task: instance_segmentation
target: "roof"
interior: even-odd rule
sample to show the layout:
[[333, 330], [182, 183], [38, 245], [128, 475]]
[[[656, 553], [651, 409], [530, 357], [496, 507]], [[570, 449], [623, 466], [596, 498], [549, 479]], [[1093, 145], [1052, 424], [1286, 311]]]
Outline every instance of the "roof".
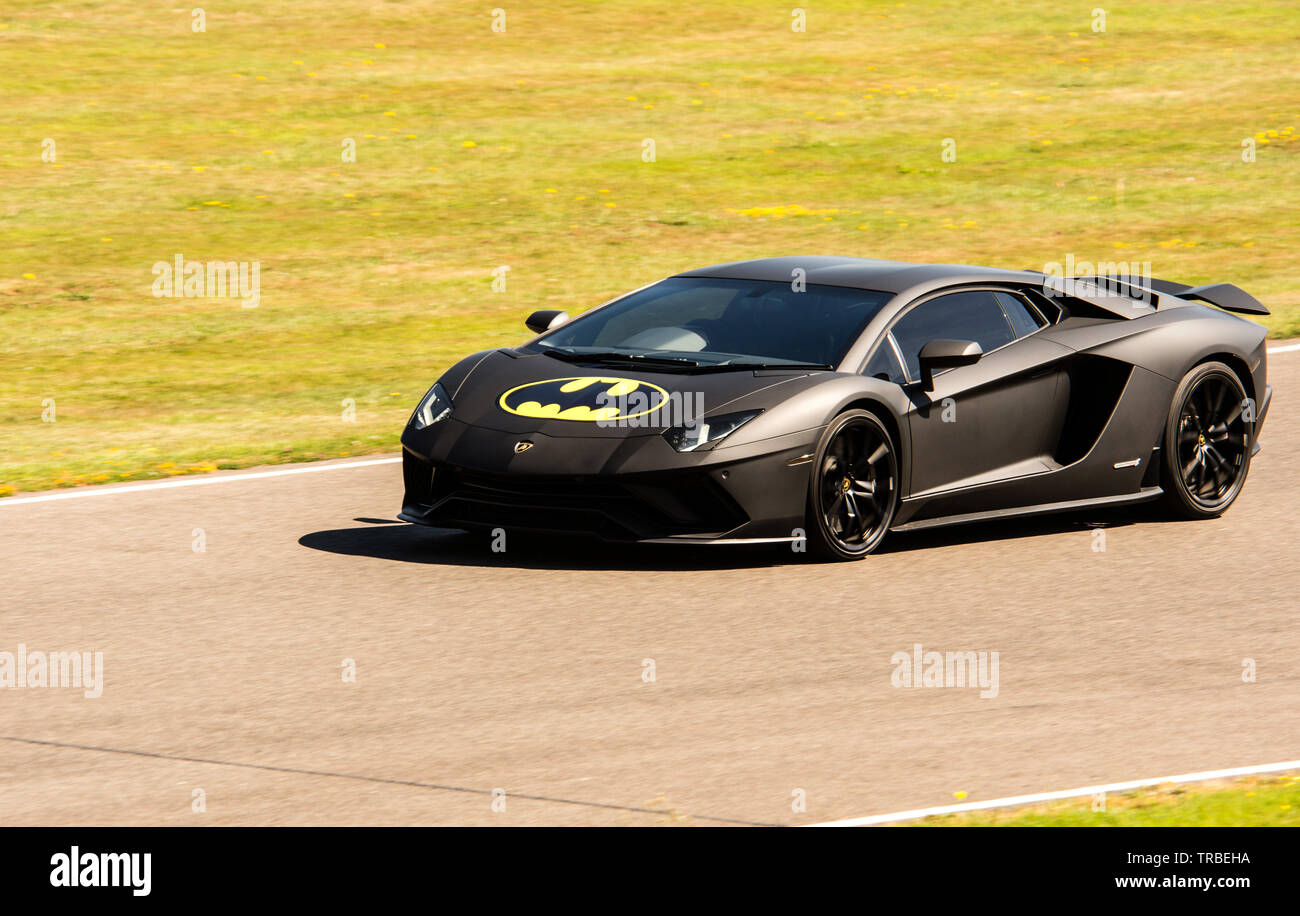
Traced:
[[827, 256], [792, 256], [732, 262], [685, 271], [676, 275], [683, 277], [708, 277], [789, 282], [795, 268], [803, 268], [807, 283], [874, 290], [896, 294], [913, 290], [918, 287], [966, 283], [1002, 282], [1036, 279], [1041, 283], [1041, 273], [965, 265], [916, 264], [905, 262], [862, 258]]

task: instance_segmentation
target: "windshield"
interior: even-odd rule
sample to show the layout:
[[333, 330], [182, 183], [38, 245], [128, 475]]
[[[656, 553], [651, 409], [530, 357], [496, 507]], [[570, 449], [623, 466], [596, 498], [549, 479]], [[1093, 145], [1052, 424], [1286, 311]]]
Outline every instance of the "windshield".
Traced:
[[797, 293], [788, 282], [678, 277], [665, 280], [576, 319], [550, 333], [527, 350], [569, 358], [645, 360], [666, 367], [816, 366], [834, 369], [870, 319], [892, 295], [884, 292], [809, 284]]

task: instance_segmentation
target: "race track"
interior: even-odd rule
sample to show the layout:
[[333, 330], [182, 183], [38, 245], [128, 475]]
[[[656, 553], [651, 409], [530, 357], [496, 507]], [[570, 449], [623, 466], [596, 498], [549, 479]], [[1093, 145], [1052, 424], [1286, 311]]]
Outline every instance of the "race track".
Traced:
[[[1270, 357], [1275, 398], [1243, 496], [1227, 516], [1207, 523], [1154, 521], [1144, 507], [892, 537], [884, 552], [857, 564], [809, 565], [782, 549], [615, 548], [511, 538], [503, 555], [490, 552], [486, 539], [395, 524], [402, 476], [394, 463], [176, 487], [0, 504], [0, 550], [5, 558], [0, 651], [103, 651], [106, 686], [96, 700], [71, 687], [0, 690], [0, 824], [801, 824], [948, 803], [959, 790], [976, 799], [1300, 758], [1300, 689], [1297, 545], [1300, 351]], [[982, 700], [975, 690], [892, 688], [890, 656], [919, 642], [928, 649], [999, 652], [999, 696]], [[341, 678], [343, 658], [356, 660], [355, 684]], [[1105, 552], [1094, 551], [1094, 524], [1105, 524]], [[1243, 659], [1254, 659], [1257, 682], [1242, 682]], [[193, 790], [202, 789], [206, 811], [192, 811]], [[791, 810], [796, 789], [806, 794], [806, 811]], [[654, 682], [642, 680], [645, 660], [653, 658]], [[206, 550], [191, 549], [200, 528]]]

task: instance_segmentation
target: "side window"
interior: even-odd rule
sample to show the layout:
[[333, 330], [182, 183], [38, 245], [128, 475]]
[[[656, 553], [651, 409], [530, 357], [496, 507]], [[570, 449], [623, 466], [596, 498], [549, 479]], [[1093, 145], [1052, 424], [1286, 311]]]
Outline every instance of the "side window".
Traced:
[[1004, 310], [1018, 338], [1026, 336], [1046, 325], [1046, 319], [1040, 315], [1018, 296], [1004, 292], [997, 292], [996, 295]]
[[943, 295], [914, 308], [893, 326], [892, 331], [906, 361], [909, 374], [914, 378], [920, 378], [918, 355], [922, 347], [933, 339], [971, 340], [977, 342], [986, 353], [1015, 339], [1010, 324], [992, 291], [974, 290]]
[[881, 343], [863, 371], [862, 375], [879, 378], [902, 385], [906, 380], [888, 336]]
[[1065, 317], [1065, 312], [1059, 300], [1048, 298], [1039, 292], [1031, 290], [1024, 290], [1021, 294], [1036, 310], [1046, 318], [1048, 324], [1056, 323]]

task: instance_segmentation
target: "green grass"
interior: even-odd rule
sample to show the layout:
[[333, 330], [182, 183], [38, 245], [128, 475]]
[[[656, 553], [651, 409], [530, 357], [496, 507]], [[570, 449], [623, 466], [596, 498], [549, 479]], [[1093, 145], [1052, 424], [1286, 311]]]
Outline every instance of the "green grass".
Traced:
[[1072, 799], [1035, 806], [929, 818], [916, 823], [922, 826], [1124, 826], [1151, 827], [1174, 826], [1300, 826], [1300, 776], [1278, 776], [1177, 786], [1164, 786], [1106, 795], [1104, 810], [1094, 810], [1093, 798]]
[[[791, 32], [789, 9], [765, 3], [561, 2], [507, 8], [507, 33], [491, 32], [490, 4], [262, 0], [207, 9], [207, 32], [192, 33], [190, 9], [153, 4], [8, 2], [0, 6], [0, 187], [0, 492], [391, 450], [416, 397], [459, 355], [524, 339], [523, 317], [538, 306], [583, 310], [612, 295], [694, 265], [774, 254], [825, 253], [1028, 267], [1076, 258], [1149, 261], [1158, 278], [1236, 282], [1270, 305], [1273, 336], [1300, 334], [1300, 52], [1300, 11], [1291, 0], [1147, 2], [1111, 9], [1105, 34], [1091, 31], [1090, 8], [1047, 3], [820, 3], [808, 9], [807, 33]], [[190, 260], [260, 261], [262, 303], [252, 310], [231, 300], [153, 298], [151, 265], [180, 253]], [[1259, 135], [1257, 162], [1241, 162], [1241, 140]], [[509, 264], [507, 291], [491, 291], [492, 269]], [[957, 162], [940, 161], [943, 139], [956, 140]], [[641, 161], [642, 139], [656, 140], [657, 162]], [[341, 162], [343, 139], [356, 140], [357, 162]], [[57, 423], [41, 422], [44, 399], [56, 400]], [[41, 161], [43, 139], [56, 141], [57, 162]], [[356, 401], [356, 423], [342, 422], [343, 398]]]

